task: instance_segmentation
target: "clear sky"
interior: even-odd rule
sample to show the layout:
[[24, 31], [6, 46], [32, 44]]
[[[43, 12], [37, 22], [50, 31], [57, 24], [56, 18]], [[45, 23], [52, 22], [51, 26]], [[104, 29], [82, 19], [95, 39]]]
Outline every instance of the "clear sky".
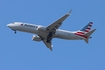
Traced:
[[[105, 70], [105, 41], [104, 43], [105, 37], [105, 11], [105, 0], [0, 0], [0, 70]], [[43, 25], [46, 26], [47, 26], [65, 14], [69, 12], [70, 8], [71, 9], [73, 10], [71, 16], [70, 16], [64, 21], [62, 26], [59, 28], [72, 31], [74, 30], [75, 31], [80, 29], [84, 26], [89, 22], [91, 21], [95, 24], [93, 24], [93, 28], [97, 28], [97, 29], [92, 35], [92, 37], [94, 38], [90, 39], [89, 44], [87, 44], [83, 41], [81, 40], [77, 41], [67, 40], [57, 39], [53, 39], [52, 44], [53, 42], [54, 48], [53, 46], [53, 51], [51, 51], [47, 48], [46, 47], [43, 42], [38, 42], [32, 41], [32, 38], [33, 34], [25, 33], [21, 32], [17, 32], [17, 34], [13, 34], [15, 33], [10, 29], [7, 26], [8, 23], [15, 22], [17, 21], [30, 23]]]

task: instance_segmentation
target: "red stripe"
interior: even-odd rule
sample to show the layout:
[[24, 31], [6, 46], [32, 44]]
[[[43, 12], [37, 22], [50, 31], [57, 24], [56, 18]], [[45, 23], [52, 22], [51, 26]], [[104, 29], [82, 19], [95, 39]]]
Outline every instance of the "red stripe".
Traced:
[[76, 32], [79, 34], [84, 34], [84, 32]]
[[84, 35], [82, 34], [74, 33], [77, 35]]
[[85, 32], [89, 32], [89, 30], [85, 30]]
[[88, 37], [81, 34], [73, 33], [76, 35], [80, 36], [84, 38], [88, 38]]
[[85, 38], [87, 38], [89, 37], [82, 35], [78, 35]]

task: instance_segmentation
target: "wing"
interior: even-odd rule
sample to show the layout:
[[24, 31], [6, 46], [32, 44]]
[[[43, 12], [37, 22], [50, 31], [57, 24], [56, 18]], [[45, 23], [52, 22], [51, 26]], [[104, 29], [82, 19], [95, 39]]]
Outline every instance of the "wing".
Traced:
[[52, 51], [53, 44], [52, 46], [51, 42], [47, 42], [47, 39], [43, 40], [43, 41], [47, 47], [48, 48]]
[[51, 38], [48, 43], [47, 41], [47, 38], [42, 37], [44, 36], [39, 35], [39, 36], [45, 44], [47, 47], [48, 48], [52, 51], [53, 44], [52, 46], [51, 42]]
[[49, 32], [50, 31], [55, 30], [55, 32], [57, 28], [58, 29], [61, 25], [64, 20], [69, 16], [72, 10], [70, 10], [70, 12], [66, 14], [62, 17], [54, 22], [46, 28]]

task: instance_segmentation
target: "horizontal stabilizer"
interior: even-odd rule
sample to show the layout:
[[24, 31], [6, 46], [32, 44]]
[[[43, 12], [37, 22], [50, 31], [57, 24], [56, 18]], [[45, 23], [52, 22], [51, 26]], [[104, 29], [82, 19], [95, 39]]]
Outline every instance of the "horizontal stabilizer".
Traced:
[[85, 36], [86, 36], [88, 37], [83, 40], [87, 43], [88, 43], [88, 38], [89, 40], [90, 36], [96, 29], [94, 29], [84, 35]]
[[84, 39], [85, 42], [88, 43], [88, 39]]
[[94, 29], [89, 32], [84, 35], [88, 37], [96, 30], [96, 29]]

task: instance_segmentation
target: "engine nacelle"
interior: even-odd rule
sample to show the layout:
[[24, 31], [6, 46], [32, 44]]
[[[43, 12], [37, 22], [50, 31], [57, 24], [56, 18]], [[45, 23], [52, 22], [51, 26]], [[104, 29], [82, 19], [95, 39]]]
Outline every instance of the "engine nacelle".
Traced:
[[33, 35], [32, 40], [34, 41], [38, 41], [39, 42], [43, 40], [38, 36], [34, 35]]
[[37, 30], [43, 32], [47, 31], [46, 30], [46, 27], [40, 26], [38, 26]]

